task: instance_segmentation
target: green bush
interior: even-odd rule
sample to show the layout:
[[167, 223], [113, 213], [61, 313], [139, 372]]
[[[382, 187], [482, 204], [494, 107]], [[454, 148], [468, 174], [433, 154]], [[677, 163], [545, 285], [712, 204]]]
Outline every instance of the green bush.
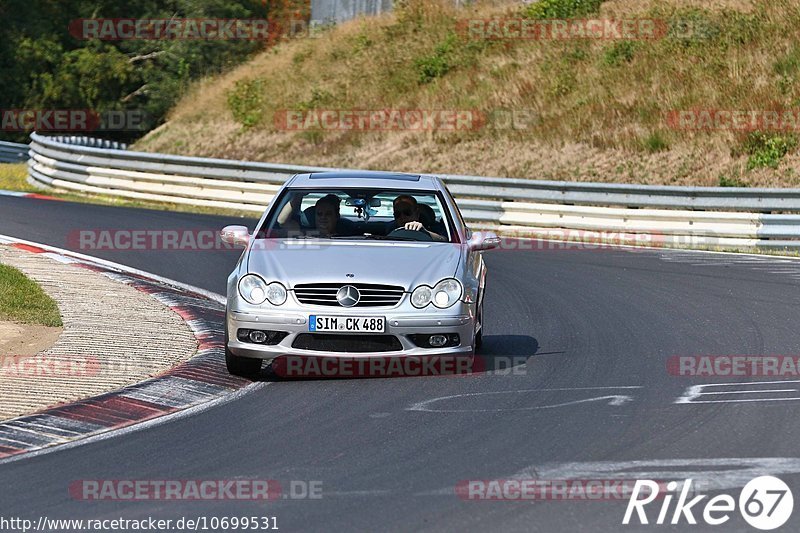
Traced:
[[667, 140], [661, 132], [656, 131], [647, 136], [642, 142], [642, 147], [648, 152], [653, 153], [668, 150], [669, 148], [669, 144]]
[[301, 111], [306, 111], [332, 105], [335, 99], [333, 94], [326, 90], [315, 87], [311, 87], [311, 95], [309, 99], [298, 103], [297, 109]]
[[754, 132], [747, 137], [744, 144], [744, 150], [749, 156], [746, 169], [750, 170], [763, 167], [776, 168], [783, 157], [788, 153], [796, 148], [797, 144], [797, 139], [792, 135], [786, 135], [768, 134], [760, 132]]
[[783, 55], [773, 63], [773, 68], [776, 74], [784, 76], [795, 76], [800, 70], [800, 46], [793, 46], [789, 52]]
[[617, 66], [624, 62], [629, 64], [633, 59], [638, 43], [628, 40], [621, 40], [623, 41], [618, 41], [606, 48], [603, 55], [603, 63], [609, 66]]
[[718, 185], [721, 187], [745, 187], [748, 185], [737, 177], [733, 176], [730, 177], [724, 174], [719, 176], [719, 181]]
[[539, 0], [526, 7], [524, 12], [525, 16], [535, 19], [558, 19], [578, 17], [594, 13], [598, 11], [600, 6], [604, 0]]
[[437, 45], [431, 54], [416, 59], [414, 63], [417, 73], [419, 82], [424, 84], [443, 76], [455, 66], [453, 55], [454, 48], [456, 43], [456, 37], [454, 33], [451, 33], [441, 42]]
[[263, 115], [263, 83], [261, 79], [245, 80], [238, 80], [232, 89], [227, 93], [227, 104], [235, 120], [247, 128], [251, 127], [259, 123]]
[[354, 38], [353, 43], [353, 53], [359, 53], [371, 47], [374, 43], [372, 39], [370, 39], [369, 35], [363, 31]]

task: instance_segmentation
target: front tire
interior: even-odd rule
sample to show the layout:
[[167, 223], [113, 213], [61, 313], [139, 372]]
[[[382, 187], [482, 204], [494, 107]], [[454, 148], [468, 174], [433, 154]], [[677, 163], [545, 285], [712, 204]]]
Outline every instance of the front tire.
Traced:
[[227, 369], [230, 374], [242, 377], [252, 377], [258, 374], [261, 369], [262, 361], [258, 359], [237, 356], [231, 352], [228, 347], [228, 340], [227, 321], [226, 321], [224, 338], [225, 360]]
[[482, 345], [483, 319], [483, 302], [482, 299], [478, 309], [476, 319], [477, 325], [481, 326], [480, 327], [475, 335], [473, 346], [474, 347], [473, 352], [476, 352], [481, 349]]

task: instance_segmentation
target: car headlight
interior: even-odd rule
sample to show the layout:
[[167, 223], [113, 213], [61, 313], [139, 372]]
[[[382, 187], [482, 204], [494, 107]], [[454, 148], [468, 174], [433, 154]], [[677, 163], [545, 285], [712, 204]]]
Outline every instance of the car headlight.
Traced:
[[433, 289], [433, 294], [432, 301], [435, 306], [439, 308], [446, 308], [455, 304], [460, 298], [462, 294], [462, 287], [460, 282], [453, 278], [441, 280]]
[[240, 279], [238, 287], [240, 295], [249, 303], [255, 305], [259, 305], [265, 301], [267, 297], [267, 284], [261, 277], [251, 274], [247, 274]]
[[239, 284], [239, 291], [241, 296], [249, 303], [255, 305], [259, 305], [267, 301], [276, 306], [281, 305], [287, 300], [287, 292], [284, 286], [278, 282], [274, 282], [267, 284], [260, 276], [253, 274], [247, 274], [240, 279]]
[[272, 282], [267, 286], [266, 295], [267, 300], [272, 304], [277, 306], [282, 305], [286, 301], [287, 297], [287, 292], [285, 288], [281, 283], [277, 282]]
[[414, 307], [418, 308], [422, 308], [428, 305], [431, 301], [432, 295], [433, 293], [431, 288], [427, 286], [423, 285], [416, 288], [412, 293], [411, 298], [411, 302]]
[[411, 302], [414, 307], [422, 308], [432, 303], [439, 308], [445, 308], [450, 307], [456, 303], [461, 297], [462, 293], [462, 287], [460, 282], [453, 278], [441, 280], [434, 288], [425, 285], [422, 285], [415, 288], [411, 295]]

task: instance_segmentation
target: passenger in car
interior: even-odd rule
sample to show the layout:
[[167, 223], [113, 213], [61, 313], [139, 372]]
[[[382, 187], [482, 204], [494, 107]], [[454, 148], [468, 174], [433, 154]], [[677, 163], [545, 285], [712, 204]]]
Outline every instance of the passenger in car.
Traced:
[[390, 222], [387, 230], [387, 234], [396, 229], [405, 229], [417, 231], [423, 231], [429, 234], [434, 241], [447, 241], [445, 237], [427, 228], [420, 220], [420, 207], [417, 201], [413, 196], [407, 195], [398, 195], [393, 202], [393, 208], [394, 220]]
[[335, 194], [329, 194], [319, 199], [315, 204], [314, 211], [315, 226], [321, 237], [328, 237], [339, 234], [338, 229], [340, 218], [340, 200]]

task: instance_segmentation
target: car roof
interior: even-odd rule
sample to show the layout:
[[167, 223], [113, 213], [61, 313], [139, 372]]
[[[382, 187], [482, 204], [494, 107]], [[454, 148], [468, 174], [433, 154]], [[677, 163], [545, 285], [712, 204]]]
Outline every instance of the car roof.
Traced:
[[316, 172], [296, 175], [288, 185], [293, 188], [319, 188], [340, 187], [344, 188], [357, 187], [389, 189], [419, 190], [434, 191], [440, 189], [439, 178], [429, 175], [371, 171], [329, 171], [325, 172]]

